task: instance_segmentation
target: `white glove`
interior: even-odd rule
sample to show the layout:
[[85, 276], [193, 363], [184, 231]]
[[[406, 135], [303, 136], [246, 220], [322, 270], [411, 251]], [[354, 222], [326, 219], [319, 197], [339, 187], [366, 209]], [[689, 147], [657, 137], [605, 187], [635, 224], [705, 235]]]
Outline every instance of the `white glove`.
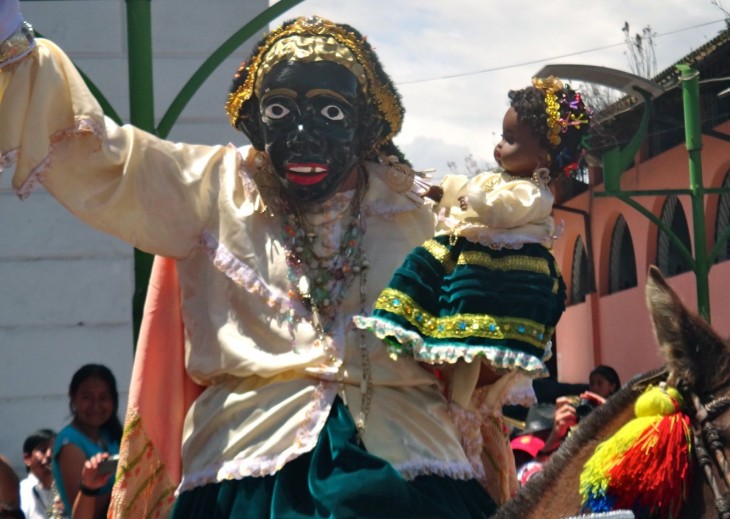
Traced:
[[19, 0], [0, 0], [0, 42], [4, 41], [14, 34], [20, 27], [23, 21], [23, 18], [20, 12]]

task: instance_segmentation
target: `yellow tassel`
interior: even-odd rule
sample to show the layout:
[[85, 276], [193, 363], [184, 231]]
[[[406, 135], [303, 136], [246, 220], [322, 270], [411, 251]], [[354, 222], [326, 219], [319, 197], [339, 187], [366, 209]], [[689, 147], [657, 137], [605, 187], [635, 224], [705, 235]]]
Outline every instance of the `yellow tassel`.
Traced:
[[650, 386], [637, 400], [634, 407], [636, 418], [632, 419], [611, 437], [600, 444], [585, 465], [580, 478], [580, 491], [584, 504], [594, 511], [604, 511], [610, 509], [610, 503], [605, 502], [607, 497], [607, 491], [610, 484], [609, 472], [620, 462], [627, 450], [633, 446], [648, 427], [655, 427], [664, 417], [676, 412], [682, 406], [682, 398], [677, 390], [662, 383], [660, 387]]

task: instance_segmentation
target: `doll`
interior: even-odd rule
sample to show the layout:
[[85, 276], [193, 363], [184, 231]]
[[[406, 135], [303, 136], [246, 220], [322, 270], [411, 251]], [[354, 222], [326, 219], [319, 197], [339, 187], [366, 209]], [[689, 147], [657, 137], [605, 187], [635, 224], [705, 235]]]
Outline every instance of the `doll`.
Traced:
[[590, 116], [579, 94], [555, 77], [533, 79], [531, 87], [509, 92], [510, 106], [503, 119], [503, 134], [493, 153], [499, 170], [480, 173], [473, 177], [448, 176], [442, 184], [443, 196], [436, 207], [439, 217], [436, 235], [411, 252], [376, 302], [372, 316], [355, 316], [355, 326], [371, 331], [386, 342], [392, 357], [414, 356], [420, 361], [434, 365], [472, 365], [452, 374], [447, 396], [461, 405], [467, 406], [484, 365], [494, 378], [509, 372], [519, 372], [531, 379], [548, 375], [544, 362], [551, 354], [551, 337], [565, 306], [565, 285], [551, 252], [555, 231], [551, 213], [554, 199], [548, 185], [556, 176], [574, 171], [583, 152]]

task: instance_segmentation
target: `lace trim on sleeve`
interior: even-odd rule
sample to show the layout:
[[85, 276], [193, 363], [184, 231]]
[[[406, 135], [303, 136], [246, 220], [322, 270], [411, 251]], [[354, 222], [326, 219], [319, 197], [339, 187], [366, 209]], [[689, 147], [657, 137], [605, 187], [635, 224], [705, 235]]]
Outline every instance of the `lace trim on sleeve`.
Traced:
[[0, 153], [0, 174], [7, 169], [11, 168], [15, 164], [19, 151], [17, 148], [9, 151], [5, 153]]
[[[63, 142], [71, 137], [93, 135], [97, 138], [99, 147], [103, 139], [103, 130], [99, 126], [97, 122], [88, 117], [77, 117], [73, 127], [57, 131], [52, 134], [49, 139], [50, 143], [48, 154], [36, 165], [21, 186], [15, 190], [17, 195], [22, 201], [28, 197], [38, 183], [42, 183], [45, 174], [51, 166], [54, 154], [57, 147]], [[0, 172], [5, 162], [0, 160]], [[11, 153], [15, 152], [14, 159], [19, 150], [12, 150]]]

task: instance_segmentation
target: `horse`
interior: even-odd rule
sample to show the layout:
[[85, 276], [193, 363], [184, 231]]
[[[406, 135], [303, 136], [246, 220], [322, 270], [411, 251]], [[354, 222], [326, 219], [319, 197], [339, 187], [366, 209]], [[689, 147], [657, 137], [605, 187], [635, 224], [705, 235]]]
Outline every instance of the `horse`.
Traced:
[[730, 473], [727, 460], [727, 449], [730, 444], [730, 413], [725, 413], [730, 407], [730, 342], [719, 337], [703, 318], [687, 309], [656, 267], [650, 267], [646, 290], [646, 297], [656, 338], [666, 362], [664, 367], [636, 377], [585, 418], [557, 451], [553, 454], [541, 473], [533, 477], [515, 496], [499, 509], [492, 519], [556, 519], [577, 516], [581, 514], [581, 497], [579, 493], [579, 479], [584, 465], [599, 443], [610, 437], [634, 416], [634, 403], [647, 387], [665, 381], [679, 389], [688, 405], [693, 440], [692, 451], [693, 479], [678, 519], [716, 518], [730, 519]]

